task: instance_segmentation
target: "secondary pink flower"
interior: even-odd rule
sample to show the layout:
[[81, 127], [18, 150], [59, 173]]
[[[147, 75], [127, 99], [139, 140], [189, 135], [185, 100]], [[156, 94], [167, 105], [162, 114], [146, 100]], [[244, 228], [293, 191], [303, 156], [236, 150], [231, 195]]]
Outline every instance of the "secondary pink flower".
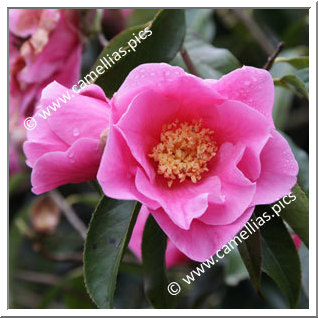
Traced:
[[[141, 250], [142, 238], [145, 225], [147, 219], [149, 214], [149, 213], [144, 205], [140, 211], [129, 243], [129, 247], [140, 260], [141, 258]], [[166, 264], [167, 268], [184, 263], [188, 262], [190, 260], [184, 254], [180, 252], [172, 242], [168, 238], [166, 251], [165, 256]]]
[[9, 9], [9, 91], [10, 115], [14, 112], [26, 116], [32, 115], [34, 107], [40, 96], [42, 89], [54, 79], [63, 85], [70, 87], [78, 81], [79, 77], [82, 47], [80, 39], [80, 34], [78, 30], [79, 22], [78, 10], [42, 9]]
[[126, 27], [127, 21], [131, 14], [133, 10], [134, 9], [104, 9], [103, 12], [103, 18], [102, 25], [103, 23], [103, 28], [107, 35], [112, 36], [113, 36], [120, 32]]
[[108, 100], [101, 88], [95, 85], [91, 85], [84, 89], [79, 94], [75, 94], [72, 90], [68, 90], [57, 82], [53, 82], [46, 87], [42, 92], [41, 101], [41, 105], [50, 105], [68, 91], [72, 98], [64, 106], [61, 102], [61, 107], [55, 111], [51, 110], [51, 116], [44, 119], [37, 115], [44, 110], [39, 110], [34, 117], [37, 122], [36, 128], [27, 132], [27, 141], [24, 143], [23, 148], [27, 159], [26, 163], [32, 168], [31, 182], [33, 187], [32, 190], [36, 195], [50, 190], [64, 184], [82, 182], [96, 179], [96, 175], [105, 143], [104, 137], [106, 137], [105, 133], [109, 124], [109, 115], [110, 111]]
[[299, 250], [301, 246], [302, 242], [298, 235], [294, 234], [292, 234], [292, 238], [296, 247], [297, 250]]
[[206, 80], [187, 74], [180, 68], [162, 64], [145, 64], [138, 67], [130, 73], [111, 101], [112, 111], [110, 119], [110, 130], [108, 140], [101, 162], [97, 177], [106, 195], [120, 199], [136, 199], [144, 204], [176, 247], [190, 258], [199, 261], [206, 260], [225, 244], [241, 229], [251, 216], [255, 205], [271, 203], [289, 193], [296, 181], [298, 166], [287, 142], [275, 129], [271, 115], [274, 98], [274, 86], [270, 74], [264, 70], [245, 66], [217, 80]]

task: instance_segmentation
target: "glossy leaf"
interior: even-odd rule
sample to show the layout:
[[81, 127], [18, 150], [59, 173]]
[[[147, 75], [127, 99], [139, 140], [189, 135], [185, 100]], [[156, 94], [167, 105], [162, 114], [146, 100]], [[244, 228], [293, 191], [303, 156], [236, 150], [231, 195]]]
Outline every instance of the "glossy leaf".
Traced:
[[[217, 48], [208, 43], [201, 39], [191, 33], [188, 33], [185, 40], [184, 46], [196, 69], [201, 78], [208, 78], [219, 79], [223, 75], [228, 73], [241, 66], [237, 59], [233, 56], [229, 50], [221, 48]], [[176, 65], [183, 67], [187, 72], [188, 70], [180, 54], [178, 54], [171, 64]]]
[[[297, 91], [298, 91], [308, 99], [309, 98], [308, 91], [306, 84], [308, 85], [308, 80], [308, 76], [306, 76], [306, 71], [302, 71], [301, 73], [297, 72], [293, 74], [289, 74], [277, 79], [278, 78], [274, 78], [274, 83], [275, 85], [279, 85], [285, 87], [291, 87]], [[306, 79], [307, 81], [305, 84], [304, 79]], [[302, 78], [300, 76], [301, 74]]]
[[[104, 57], [109, 61], [109, 56], [118, 56], [113, 52], [119, 52], [120, 48], [126, 52], [120, 54], [121, 58], [114, 62], [112, 66], [107, 69], [104, 68], [105, 72], [96, 79], [95, 83], [101, 86], [104, 90], [109, 98], [116, 92], [124, 80], [131, 70], [141, 64], [153, 62], [168, 62], [173, 59], [179, 50], [183, 41], [185, 33], [185, 17], [184, 10], [164, 9], [159, 11], [153, 20], [145, 24], [127, 29], [112, 39], [98, 58], [92, 70], [94, 71], [98, 65], [103, 66], [100, 60]], [[148, 32], [147, 38], [144, 34], [144, 39], [137, 43], [135, 37], [146, 28], [147, 26], [152, 33]], [[133, 49], [127, 44], [132, 38], [138, 45]]]
[[187, 9], [185, 10], [186, 14], [186, 23], [187, 27], [190, 31], [194, 33], [199, 34], [207, 41], [211, 41], [215, 33], [216, 29], [213, 21], [212, 18], [213, 9]]
[[140, 25], [148, 22], [148, 21], [152, 20], [159, 10], [157, 9], [134, 9], [131, 14], [129, 18], [128, 17], [127, 27], [131, 27]]
[[[250, 236], [245, 240], [241, 240], [243, 242], [238, 245], [238, 249], [242, 259], [248, 271], [250, 278], [252, 284], [257, 291], [260, 289], [261, 279], [261, 269], [262, 261], [261, 244], [261, 240], [260, 231], [258, 230]], [[255, 220], [255, 216], [253, 215], [252, 219]]]
[[[290, 88], [276, 85], [275, 88], [275, 100], [273, 110], [273, 117], [275, 125], [277, 129], [283, 130], [288, 123], [288, 116], [286, 116], [289, 112], [292, 105], [294, 94]], [[289, 63], [275, 63], [270, 71], [273, 78], [280, 78], [288, 74], [295, 72], [295, 68]], [[280, 55], [281, 56], [286, 59], [292, 59], [297, 58], [301, 55], [307, 54], [302, 47], [290, 48], [292, 49], [283, 50]], [[279, 56], [276, 60], [280, 58]]]
[[296, 200], [292, 202], [289, 205], [285, 205], [285, 208], [281, 211], [280, 215], [291, 227], [300, 238], [307, 247], [309, 246], [309, 201], [307, 196], [302, 190], [298, 184], [292, 189], [292, 193], [296, 196]]
[[[270, 221], [266, 223], [261, 227], [262, 245], [262, 255], [263, 257], [262, 268], [265, 273], [273, 279], [288, 300], [291, 308], [295, 308], [297, 304], [301, 286], [301, 269], [299, 257], [294, 243], [285, 225], [280, 217], [273, 216]], [[260, 215], [261, 208], [259, 208], [256, 214], [256, 216]]]
[[309, 194], [309, 158], [308, 153], [296, 145], [289, 136], [282, 132], [280, 132], [288, 142], [291, 148], [299, 167], [299, 172], [297, 178], [298, 183], [307, 195]]
[[[225, 281], [227, 285], [232, 286], [236, 286], [242, 281], [249, 278], [249, 274], [237, 248], [234, 248], [231, 252], [226, 255], [225, 264]], [[241, 244], [240, 242], [239, 247]]]
[[303, 68], [305, 69], [298, 70], [294, 73], [297, 77], [301, 79], [304, 83], [307, 90], [308, 92], [309, 90], [309, 68]]
[[276, 58], [275, 63], [283, 62], [288, 63], [294, 67], [298, 69], [308, 68], [309, 66], [309, 57], [307, 56], [303, 56], [299, 57], [295, 57], [291, 58], [281, 57]]
[[133, 201], [120, 201], [107, 198], [103, 196], [92, 217], [85, 244], [84, 255], [84, 274], [86, 287], [90, 296], [99, 308], [112, 308], [118, 270], [123, 254], [125, 248], [129, 241], [132, 230], [138, 213], [140, 208], [140, 204]]
[[169, 294], [167, 290], [168, 282], [166, 274], [165, 255], [167, 240], [166, 236], [156, 222], [152, 215], [149, 215], [144, 230], [142, 241], [142, 255], [144, 274], [144, 286], [145, 292], [149, 301], [154, 308], [172, 308], [174, 297]]

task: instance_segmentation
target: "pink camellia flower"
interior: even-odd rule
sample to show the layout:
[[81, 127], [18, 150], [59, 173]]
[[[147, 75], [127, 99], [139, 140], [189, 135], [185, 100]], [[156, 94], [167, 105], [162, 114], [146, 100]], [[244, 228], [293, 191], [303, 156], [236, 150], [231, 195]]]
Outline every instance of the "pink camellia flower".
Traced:
[[106, 141], [110, 109], [107, 99], [102, 89], [96, 85], [90, 85], [79, 93], [75, 94], [72, 90], [68, 90], [57, 82], [53, 82], [46, 87], [42, 92], [41, 101], [44, 105], [52, 105], [57, 99], [68, 91], [71, 98], [68, 103], [53, 111], [47, 119], [43, 119], [38, 114], [44, 110], [39, 110], [34, 117], [37, 122], [36, 128], [27, 132], [27, 140], [23, 146], [24, 152], [27, 158], [26, 163], [33, 169], [31, 176], [32, 190], [36, 195], [50, 190], [64, 184], [71, 183], [77, 183], [89, 180], [95, 180], [103, 149]]
[[[141, 259], [141, 252], [142, 238], [145, 225], [147, 219], [149, 214], [149, 212], [145, 206], [142, 206], [135, 224], [129, 244], [129, 247], [138, 258]], [[189, 262], [189, 258], [179, 251], [173, 243], [168, 239], [167, 246], [165, 256], [166, 264], [167, 268]]]
[[70, 87], [79, 80], [80, 68], [82, 46], [78, 29], [79, 23], [79, 17], [78, 10], [42, 9], [9, 9], [9, 93], [10, 115], [15, 112], [23, 116], [28, 116], [33, 114], [34, 107], [40, 96], [42, 89], [52, 81], [55, 80], [65, 86]]
[[153, 216], [171, 241], [179, 250], [193, 260], [204, 261], [212, 255], [232, 238], [244, 225], [250, 217], [256, 205], [271, 203], [289, 193], [296, 181], [298, 166], [287, 142], [275, 129], [272, 118], [272, 110], [274, 98], [274, 88], [272, 78], [267, 71], [251, 67], [244, 67], [234, 71], [218, 80], [205, 80], [186, 73], [180, 67], [173, 67], [166, 64], [145, 64], [138, 67], [131, 72], [111, 101], [110, 131], [97, 176], [98, 180], [106, 195], [120, 199], [134, 199], [140, 201]]

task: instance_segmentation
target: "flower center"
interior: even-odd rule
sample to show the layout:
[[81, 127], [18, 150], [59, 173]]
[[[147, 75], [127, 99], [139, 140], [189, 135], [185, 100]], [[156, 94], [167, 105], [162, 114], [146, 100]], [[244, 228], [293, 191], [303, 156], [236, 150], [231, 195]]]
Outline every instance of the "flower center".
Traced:
[[163, 125], [160, 137], [160, 143], [153, 148], [152, 153], [148, 155], [156, 162], [158, 163], [157, 173], [167, 179], [168, 179], [168, 185], [170, 188], [175, 180], [179, 180], [180, 183], [184, 181], [188, 178], [194, 183], [201, 179], [201, 174], [206, 171], [208, 171], [207, 164], [216, 154], [217, 149], [216, 142], [212, 140], [213, 131], [207, 128], [202, 128], [201, 120], [197, 121], [193, 120], [191, 124], [187, 122], [180, 123], [178, 119], [169, 125]]

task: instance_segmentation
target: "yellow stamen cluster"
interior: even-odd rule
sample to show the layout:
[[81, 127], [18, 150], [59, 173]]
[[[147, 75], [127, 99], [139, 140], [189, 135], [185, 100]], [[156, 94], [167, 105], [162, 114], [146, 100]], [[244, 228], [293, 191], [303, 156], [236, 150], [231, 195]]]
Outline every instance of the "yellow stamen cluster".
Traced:
[[216, 154], [217, 148], [215, 141], [212, 140], [213, 131], [207, 128], [202, 128], [202, 121], [197, 121], [193, 120], [191, 124], [187, 122], [180, 123], [178, 119], [169, 125], [163, 125], [160, 137], [160, 143], [154, 147], [149, 157], [153, 158], [158, 164], [157, 173], [168, 179], [168, 186], [171, 187], [174, 181], [179, 178], [179, 182], [185, 181], [187, 177], [194, 183], [201, 179], [201, 174], [206, 171], [208, 171], [207, 164]]

